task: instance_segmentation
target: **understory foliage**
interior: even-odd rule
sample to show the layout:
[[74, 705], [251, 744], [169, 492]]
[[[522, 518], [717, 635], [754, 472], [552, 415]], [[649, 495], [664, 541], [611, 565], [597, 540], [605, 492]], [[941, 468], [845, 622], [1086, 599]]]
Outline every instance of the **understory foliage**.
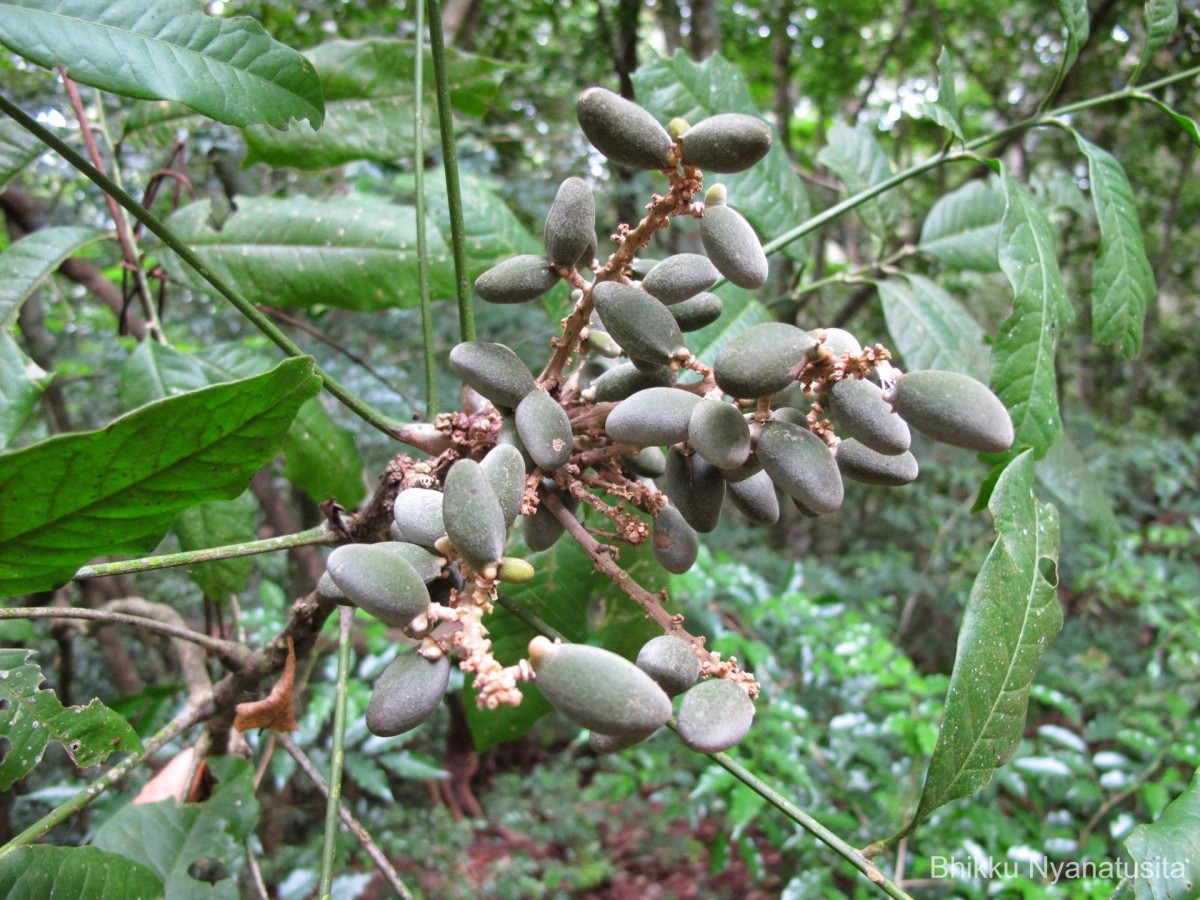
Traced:
[[680, 896], [1195, 897], [1199, 881], [1200, 441], [1194, 434], [1199, 126], [1193, 121], [1200, 16], [1190, 3], [945, 3], [925, 17], [910, 4], [558, 3], [392, 5], [385, 11], [321, 4], [17, 0], [0, 4], [0, 212], [0, 638], [0, 894], [7, 896], [638, 896], [653, 889]]

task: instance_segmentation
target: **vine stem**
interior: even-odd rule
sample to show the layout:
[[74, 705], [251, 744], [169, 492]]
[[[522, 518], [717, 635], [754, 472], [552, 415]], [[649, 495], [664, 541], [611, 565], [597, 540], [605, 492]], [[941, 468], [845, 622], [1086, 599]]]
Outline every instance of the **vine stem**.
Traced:
[[48, 607], [19, 607], [0, 609], [0, 620], [57, 618], [99, 621], [106, 624], [128, 625], [193, 643], [210, 650], [224, 660], [229, 660], [235, 665], [239, 665], [247, 659], [250, 653], [238, 643], [215, 638], [199, 632], [147, 617], [99, 609]]
[[35, 843], [57, 826], [92, 802], [102, 793], [121, 779], [150, 755], [211, 713], [212, 692], [206, 692], [200, 702], [190, 703], [162, 729], [144, 742], [141, 750], [128, 756], [122, 761], [78, 793], [16, 836], [0, 849], [0, 860], [19, 848]]
[[[37, 121], [3, 94], [0, 94], [0, 109], [61, 156], [141, 222], [286, 354], [292, 357], [304, 357], [308, 355], [279, 329], [269, 318], [206, 265], [200, 257], [157, 217], [64, 141]], [[360, 399], [317, 365], [314, 370], [322, 379], [324, 388], [350, 410], [369, 424], [393, 438], [398, 438], [400, 424]]]
[[880, 887], [888, 896], [902, 900], [912, 900], [911, 896], [896, 883], [881, 872], [878, 867], [854, 847], [827, 828], [741, 764], [723, 752], [708, 755], [741, 782], [757, 793], [790, 819], [820, 840], [849, 862], [873, 883]]
[[335, 544], [340, 542], [340, 537], [322, 525], [294, 534], [212, 548], [84, 566], [74, 574], [73, 581], [116, 575], [121, 575], [252, 555], [314, 544]]
[[[432, 307], [429, 290], [426, 221], [426, 202], [424, 172], [424, 139], [423, 69], [424, 5], [418, 1], [415, 5], [414, 102], [414, 152], [415, 204], [418, 281], [422, 326], [426, 405], [426, 419], [432, 421], [438, 413], [438, 403]], [[454, 242], [458, 246], [457, 234]]]
[[[338, 813], [340, 818], [374, 862], [379, 871], [398, 895], [406, 900], [412, 900], [412, 894], [404, 884], [395, 869], [366, 829], [343, 804], [338, 803]], [[314, 763], [289, 734], [283, 732], [273, 734], [278, 742], [293, 758], [322, 794], [328, 798], [329, 794], [329, 786]]]
[[330, 898], [336, 852], [336, 842], [345, 755], [345, 743], [348, 685], [351, 651], [351, 637], [355, 608], [342, 606], [339, 610], [339, 632], [337, 689], [335, 697], [333, 742], [331, 758], [319, 894], [325, 900]]
[[430, 47], [435, 81], [446, 189], [450, 218], [453, 256], [455, 269], [460, 338], [464, 341], [475, 341], [476, 333], [467, 266], [465, 232], [456, 147], [445, 57], [445, 48], [439, 0], [427, 0], [426, 5], [429, 22]]

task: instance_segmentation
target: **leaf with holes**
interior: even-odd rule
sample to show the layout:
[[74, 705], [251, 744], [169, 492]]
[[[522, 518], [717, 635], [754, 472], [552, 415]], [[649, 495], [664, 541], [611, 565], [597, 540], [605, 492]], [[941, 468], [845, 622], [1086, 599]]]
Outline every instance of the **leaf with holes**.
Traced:
[[[827, 132], [827, 144], [817, 155], [818, 161], [832, 171], [841, 180], [849, 194], [857, 194], [887, 179], [893, 174], [890, 162], [872, 131], [863, 125], [852, 127], [836, 121]], [[884, 241], [892, 236], [899, 214], [898, 195], [893, 191], [858, 206], [856, 211], [869, 230]]]
[[[389, 163], [413, 154], [413, 78], [415, 46], [412, 42], [386, 38], [362, 40], [337, 40], [324, 43], [305, 53], [320, 77], [325, 101], [325, 121], [318, 130], [303, 123], [285, 132], [254, 125], [244, 132], [248, 147], [247, 163], [264, 162], [274, 166], [292, 166], [303, 169], [327, 168], [358, 159]], [[446, 53], [446, 70], [451, 106], [457, 113], [477, 117], [487, 113], [506, 70], [500, 63], [449, 49]], [[430, 52], [426, 48], [423, 62], [426, 109], [435, 108], [434, 81]]]
[[50, 742], [60, 743], [78, 767], [86, 768], [102, 763], [112, 752], [132, 752], [140, 750], [141, 743], [136, 733], [123, 718], [94, 699], [85, 707], [63, 707], [54, 691], [39, 689], [45, 678], [40, 667], [32, 661], [35, 650], [0, 649], [0, 737], [7, 739], [8, 747], [0, 761], [0, 790], [8, 790], [14, 782], [27, 774], [37, 765]]
[[1093, 339], [1099, 343], [1118, 343], [1126, 357], [1134, 357], [1140, 350], [1146, 311], [1156, 292], [1155, 279], [1146, 254], [1133, 193], [1123, 167], [1111, 154], [1075, 133], [1076, 142], [1088, 161], [1090, 188], [1100, 230], [1099, 253], [1093, 267], [1092, 299]]
[[188, 0], [160, 0], [152, 4], [135, 0], [0, 0], [0, 43], [22, 56], [47, 68], [66, 67], [75, 81], [138, 99], [178, 100], [210, 118], [237, 127], [259, 122], [283, 129], [291, 119], [308, 119], [315, 127], [322, 123], [323, 107], [320, 83], [313, 66], [297, 52], [272, 39], [257, 22], [247, 17], [219, 18], [206, 15]]
[[999, 251], [1000, 265], [1013, 289], [1013, 313], [1001, 326], [992, 348], [991, 386], [1009, 410], [1015, 430], [1015, 446], [1029, 446], [1040, 459], [1063, 433], [1058, 405], [1055, 357], [1062, 313], [1069, 303], [1058, 264], [1053, 227], [1044, 211], [1023, 186], [1012, 178], [1006, 167], [1000, 177], [1007, 202], [1002, 224]]
[[183, 509], [210, 500], [232, 499], [244, 490], [254, 472], [275, 454], [299, 406], [320, 389], [311, 358], [289, 359], [263, 375], [187, 393], [145, 406], [96, 431], [62, 435], [0, 456], [0, 597], [53, 588], [69, 579], [79, 565], [101, 555], [151, 551]]
[[[653, 56], [648, 62], [639, 66], [633, 77], [637, 101], [664, 123], [675, 117], [682, 117], [693, 125], [711, 115], [733, 112], [755, 115], [755, 107], [744, 77], [739, 70], [717, 54], [697, 64], [681, 52], [669, 57]], [[719, 180], [728, 188], [729, 204], [741, 212], [761, 236], [779, 235], [810, 216], [810, 202], [802, 181], [794, 170], [785, 150], [775, 140], [765, 158], [748, 171], [722, 175]], [[800, 240], [787, 245], [782, 252], [796, 261], [806, 260], [811, 248], [811, 240]]]
[[1024, 727], [1030, 689], [1041, 655], [1062, 627], [1062, 610], [1056, 595], [1059, 530], [1055, 507], [1038, 502], [1033, 492], [1034, 468], [1032, 455], [1027, 451], [1011, 462], [999, 477], [988, 503], [998, 536], [974, 583], [963, 616], [941, 729], [915, 817], [903, 833], [910, 833], [922, 819], [945, 804], [986, 787], [994, 769], [1006, 763], [1017, 749]]
[[[217, 231], [211, 223], [211, 202], [204, 200], [185, 206], [170, 217], [167, 224], [218, 275], [230, 282], [252, 302], [277, 307], [333, 306], [362, 311], [419, 305], [415, 209], [360, 195], [328, 199], [251, 197], [239, 199], [239, 208]], [[428, 252], [431, 297], [449, 297], [455, 295], [453, 265], [447, 245], [438, 233], [430, 230]], [[162, 259], [171, 276], [195, 291], [212, 292], [212, 287], [169, 251], [163, 250]]]
[[[242, 842], [253, 832], [259, 813], [259, 804], [255, 797], [253, 766], [246, 760], [232, 756], [209, 759], [209, 767], [218, 782], [209, 799], [201, 803], [182, 803], [172, 800], [125, 806], [97, 829], [93, 843], [96, 848], [124, 855], [147, 867], [163, 880], [167, 898], [228, 898], [234, 900], [240, 896], [235, 880], [243, 854]], [[211, 873], [217, 880], [212, 884], [195, 878], [197, 864], [206, 860], [219, 861], [227, 871]]]
[[7, 448], [30, 414], [52, 377], [31, 360], [27, 358], [7, 331], [0, 330], [0, 451]]
[[0, 860], [0, 896], [32, 898], [87, 898], [91, 900], [141, 900], [163, 896], [164, 884], [149, 868], [122, 855], [103, 851], [93, 847], [66, 847], [37, 845], [18, 848]]
[[940, 198], [930, 210], [923, 223], [918, 248], [952, 269], [991, 272], [999, 269], [998, 246], [1001, 222], [1005, 207], [1004, 195], [995, 178], [989, 178], [985, 181], [973, 180]]
[[0, 121], [0, 190], [4, 189], [8, 182], [36, 158], [43, 150], [41, 143], [27, 131], [10, 118], [6, 117]]
[[20, 307], [45, 279], [49, 277], [61, 264], [87, 246], [109, 236], [106, 232], [80, 227], [55, 227], [38, 230], [15, 242], [0, 254], [0, 272], [5, 273], [0, 283], [0, 327], [11, 325], [16, 319]]
[[957, 371], [982, 380], [987, 370], [988, 352], [983, 343], [983, 332], [979, 325], [955, 298], [934, 282], [922, 276], [910, 274], [903, 278], [891, 278], [877, 283], [888, 332], [905, 368], [909, 370], [934, 369]]
[[1168, 805], [1155, 823], [1138, 825], [1123, 843], [1137, 865], [1140, 874], [1136, 882], [1136, 897], [1140, 900], [1171, 900], [1194, 897], [1200, 880], [1200, 768], [1186, 790]]

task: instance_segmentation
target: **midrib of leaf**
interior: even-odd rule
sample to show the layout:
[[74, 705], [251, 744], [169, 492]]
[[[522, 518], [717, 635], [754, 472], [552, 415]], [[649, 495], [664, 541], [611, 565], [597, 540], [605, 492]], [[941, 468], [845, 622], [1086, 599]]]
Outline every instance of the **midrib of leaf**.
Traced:
[[[49, 20], [57, 19], [78, 25], [83, 22], [83, 28], [88, 29], [94, 28], [115, 34], [127, 35], [140, 41], [157, 44], [162, 48], [169, 48], [173, 53], [179, 51], [205, 63], [214, 63], [235, 72], [243, 73], [263, 85], [297, 96], [294, 92], [264, 77], [226, 61], [212, 57], [181, 44], [175, 44], [147, 34], [98, 22], [27, 7], [19, 6], [10, 8], [29, 14], [28, 18], [42, 17]], [[120, 52], [120, 47], [114, 42], [109, 45], [114, 52]], [[199, 15], [209, 18], [206, 14], [197, 11]], [[6, 4], [0, 4], [2, 10]], [[263, 37], [270, 37], [264, 33]], [[211, 40], [206, 47], [211, 45]], [[306, 105], [312, 106], [306, 101]]]

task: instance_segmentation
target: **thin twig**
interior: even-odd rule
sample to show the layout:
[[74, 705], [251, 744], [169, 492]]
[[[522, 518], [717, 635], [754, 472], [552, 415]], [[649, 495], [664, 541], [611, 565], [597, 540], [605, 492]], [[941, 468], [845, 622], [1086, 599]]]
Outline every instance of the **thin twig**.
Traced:
[[[412, 895], [402, 881], [390, 862], [365, 828], [343, 804], [338, 805], [338, 816], [375, 864], [379, 871], [398, 895], [411, 900]], [[277, 737], [278, 743], [291, 755], [298, 765], [312, 781], [322, 795], [328, 798], [329, 788], [324, 778], [313, 762], [289, 734], [279, 733]]]
[[[423, 73], [424, 5], [418, 1], [415, 5], [414, 101], [413, 108], [414, 132], [414, 166], [418, 283], [422, 324], [423, 362], [425, 381], [426, 419], [432, 420], [438, 414], [438, 400], [432, 305], [429, 290], [426, 221], [426, 202], [424, 172], [424, 116]], [[460, 235], [456, 234], [454, 238], [457, 247]]]
[[62, 607], [19, 607], [0, 610], [0, 620], [21, 619], [70, 619], [89, 620], [114, 625], [128, 625], [199, 645], [211, 651], [224, 661], [235, 667], [245, 663], [251, 652], [241, 645], [234, 642], [212, 637], [203, 633], [140, 615], [134, 615], [110, 610]]
[[342, 777], [345, 757], [345, 741], [347, 710], [348, 679], [350, 674], [351, 638], [354, 615], [354, 607], [342, 607], [339, 611], [339, 631], [337, 689], [335, 695], [333, 738], [330, 766], [330, 774], [319, 890], [318, 895], [324, 900], [330, 898], [337, 843], [337, 826], [341, 804]]

